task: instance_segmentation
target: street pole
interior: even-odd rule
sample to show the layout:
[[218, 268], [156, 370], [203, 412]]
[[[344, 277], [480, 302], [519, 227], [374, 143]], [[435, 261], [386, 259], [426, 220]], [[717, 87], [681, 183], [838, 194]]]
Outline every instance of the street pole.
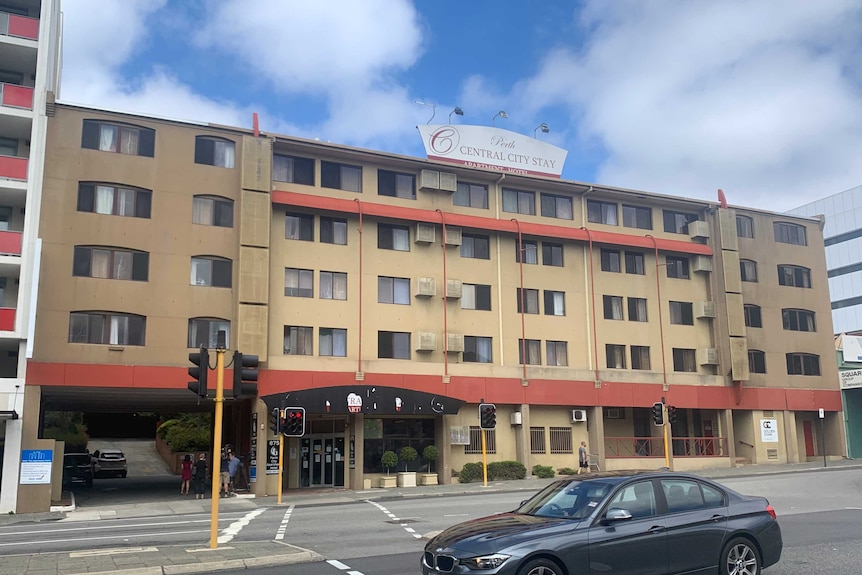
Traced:
[[224, 392], [224, 356], [226, 351], [223, 330], [219, 335], [219, 344], [216, 351], [217, 355], [217, 379], [215, 405], [213, 455], [213, 476], [211, 494], [212, 499], [211, 512], [210, 549], [218, 549], [218, 510], [219, 506], [221, 451]]
[[279, 446], [278, 469], [277, 481], [278, 483], [278, 493], [277, 502], [279, 505], [282, 503], [283, 479], [283, 459], [284, 437], [283, 433], [279, 433]]
[[820, 431], [821, 449], [823, 456], [823, 466], [826, 467], [827, 465], [827, 461], [825, 447], [824, 424], [824, 420], [825, 414], [822, 408], [819, 411]]
[[482, 449], [483, 471], [483, 486], [487, 487], [488, 483], [487, 464], [486, 439], [486, 430], [480, 428], [481, 436]]

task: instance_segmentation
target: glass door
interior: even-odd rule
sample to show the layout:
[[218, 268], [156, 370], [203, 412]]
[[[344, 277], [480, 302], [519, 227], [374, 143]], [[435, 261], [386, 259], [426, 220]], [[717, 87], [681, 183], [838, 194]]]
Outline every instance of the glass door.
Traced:
[[344, 487], [344, 436], [329, 435], [316, 435], [303, 437], [301, 441], [301, 447], [299, 471], [299, 487]]

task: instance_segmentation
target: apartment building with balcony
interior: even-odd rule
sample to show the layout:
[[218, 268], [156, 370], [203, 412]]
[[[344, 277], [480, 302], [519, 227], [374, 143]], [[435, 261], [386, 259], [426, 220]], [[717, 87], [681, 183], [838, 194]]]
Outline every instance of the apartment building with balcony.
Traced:
[[[262, 364], [257, 399], [229, 402], [224, 439], [256, 462], [266, 462], [267, 414], [274, 407], [305, 406], [309, 419], [305, 437], [289, 440], [287, 454], [294, 453], [282, 486], [258, 468], [254, 492], [271, 495], [281, 488], [325, 486], [360, 488], [383, 472], [381, 452], [435, 444], [441, 452], [434, 466], [440, 482], [452, 482], [452, 472], [482, 458], [477, 404], [483, 401], [497, 404], [497, 428], [487, 434], [488, 459], [575, 468], [579, 441], [586, 441], [602, 468], [661, 467], [666, 459], [660, 429], [651, 423], [651, 405], [664, 398], [677, 412], [667, 456], [677, 470], [731, 465], [737, 462], [793, 462], [819, 455], [818, 409], [825, 409], [825, 450], [835, 457], [845, 453], [820, 220], [703, 201], [464, 166], [246, 130], [118, 113], [57, 103], [51, 108], [41, 222], [43, 254], [33, 357], [27, 368], [27, 421], [36, 422], [39, 411], [57, 405], [81, 409], [98, 404], [126, 413], [160, 403], [179, 410], [201, 408], [187, 386], [188, 353], [203, 345], [214, 348], [218, 332], [225, 330], [229, 349], [258, 355]], [[34, 422], [25, 429], [25, 445], [40, 435]]]
[[40, 253], [38, 229], [46, 128], [46, 95], [48, 90], [58, 91], [59, 33], [59, 0], [4, 0], [0, 5], [0, 458], [3, 462], [0, 480], [0, 514], [16, 510], [18, 490], [25, 393], [24, 384], [27, 357], [31, 351], [33, 322]]

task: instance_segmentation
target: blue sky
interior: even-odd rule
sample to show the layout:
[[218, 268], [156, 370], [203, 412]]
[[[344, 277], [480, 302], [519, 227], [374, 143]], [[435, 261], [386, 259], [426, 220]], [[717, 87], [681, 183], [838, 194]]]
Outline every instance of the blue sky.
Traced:
[[416, 125], [426, 123], [432, 110], [416, 100], [437, 105], [434, 123], [443, 123], [456, 105], [466, 112], [452, 121], [486, 126], [500, 109], [510, 117], [495, 125], [528, 135], [544, 121], [551, 130], [540, 137], [569, 151], [563, 178], [697, 198], [716, 199], [716, 188], [723, 188], [731, 203], [780, 211], [862, 184], [862, 4], [856, 0], [722, 0], [578, 0], [417, 1], [401, 0], [62, 0], [65, 26], [61, 101], [168, 117], [250, 127], [252, 112], [259, 112], [262, 130], [424, 157]]

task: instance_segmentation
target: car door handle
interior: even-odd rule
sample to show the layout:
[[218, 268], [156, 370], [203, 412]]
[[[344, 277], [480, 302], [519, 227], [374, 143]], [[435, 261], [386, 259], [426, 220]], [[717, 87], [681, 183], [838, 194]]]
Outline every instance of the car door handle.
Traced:
[[666, 528], [663, 526], [652, 526], [648, 531], [649, 533], [653, 533], [654, 534], [663, 532]]
[[718, 521], [725, 518], [725, 516], [718, 514], [716, 514], [711, 517], [712, 522], [713, 521]]

